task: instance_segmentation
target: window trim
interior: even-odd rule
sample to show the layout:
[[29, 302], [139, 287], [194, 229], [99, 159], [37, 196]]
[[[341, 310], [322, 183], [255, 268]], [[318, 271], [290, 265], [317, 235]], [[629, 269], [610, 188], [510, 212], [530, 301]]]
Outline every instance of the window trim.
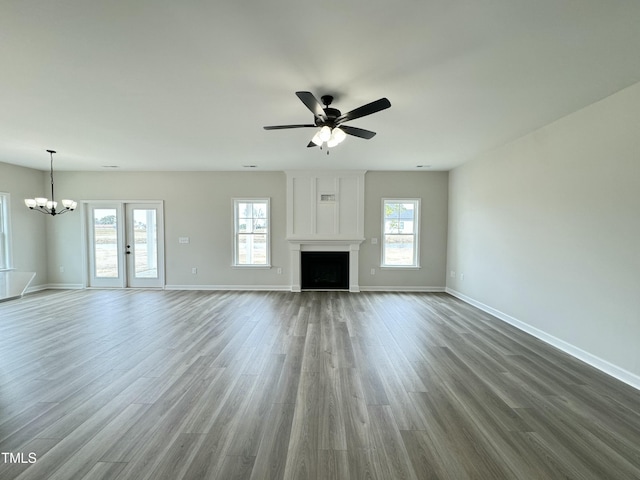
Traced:
[[[420, 232], [421, 198], [409, 198], [383, 197], [381, 204], [381, 237], [380, 260], [380, 268], [384, 269], [405, 270], [415, 270], [421, 268], [420, 261]], [[385, 203], [414, 203], [414, 234], [414, 263], [411, 265], [395, 265], [385, 264]]]
[[[232, 242], [233, 246], [232, 251], [232, 268], [271, 269], [271, 218], [270, 197], [234, 197], [232, 200], [232, 233], [233, 237]], [[240, 203], [266, 203], [267, 207], [266, 218], [267, 222], [266, 243], [266, 264], [244, 264], [238, 263], [238, 234], [238, 209]]]
[[0, 197], [3, 199], [0, 202], [0, 222], [3, 222], [0, 226], [0, 231], [4, 232], [5, 244], [4, 252], [0, 251], [0, 255], [3, 255], [2, 262], [5, 265], [0, 264], [0, 271], [4, 271], [13, 270], [12, 230], [11, 223], [11, 202], [10, 193], [6, 192], [0, 192]]

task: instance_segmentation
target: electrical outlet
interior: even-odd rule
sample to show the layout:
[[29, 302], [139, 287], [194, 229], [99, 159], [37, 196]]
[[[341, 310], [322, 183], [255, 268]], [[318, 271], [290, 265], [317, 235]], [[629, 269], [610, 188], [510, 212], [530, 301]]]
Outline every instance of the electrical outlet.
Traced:
[[64, 273], [65, 271], [65, 270], [64, 266], [60, 266], [59, 269], [60, 273]]
[[193, 267], [191, 271], [192, 271], [192, 274], [197, 274], [197, 267]]
[[455, 278], [456, 274], [456, 272], [452, 270], [451, 272], [450, 270], [450, 276], [451, 278]]
[[371, 268], [370, 273], [371, 275], [375, 275], [376, 274], [376, 270], [375, 268]]
[[190, 242], [190, 238], [188, 237], [179, 237], [179, 239], [178, 239], [180, 244], [189, 244]]
[[376, 237], [372, 238], [371, 239], [371, 244], [377, 244], [378, 242], [378, 238], [374, 238]]
[[461, 273], [460, 275], [460, 279], [463, 280], [464, 280], [464, 273]]
[[278, 275], [282, 274], [282, 269], [283, 268], [279, 267], [277, 269], [277, 274], [280, 274]]

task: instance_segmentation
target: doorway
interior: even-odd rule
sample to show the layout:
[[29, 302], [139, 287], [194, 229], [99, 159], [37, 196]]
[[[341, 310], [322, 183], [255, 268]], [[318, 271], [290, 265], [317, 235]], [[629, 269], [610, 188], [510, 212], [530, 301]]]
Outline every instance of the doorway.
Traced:
[[154, 202], [86, 202], [86, 209], [88, 276], [87, 286], [91, 287], [132, 288], [162, 288], [164, 284], [164, 248], [163, 205], [161, 201]]

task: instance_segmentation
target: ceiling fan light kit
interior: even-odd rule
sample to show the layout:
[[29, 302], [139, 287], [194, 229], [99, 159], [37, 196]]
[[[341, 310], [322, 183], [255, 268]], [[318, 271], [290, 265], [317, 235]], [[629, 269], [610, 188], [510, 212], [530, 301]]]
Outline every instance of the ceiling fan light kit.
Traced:
[[324, 142], [328, 142], [331, 137], [332, 133], [331, 128], [327, 126], [323, 126], [317, 132], [312, 139], [312, 142], [316, 145], [321, 147]]
[[340, 128], [336, 127], [332, 129], [330, 137], [327, 141], [327, 147], [331, 148], [337, 145], [343, 141], [346, 137], [346, 133]]
[[383, 98], [357, 108], [345, 114], [330, 106], [333, 101], [332, 95], [323, 95], [320, 103], [311, 92], [303, 91], [297, 91], [296, 95], [314, 115], [314, 124], [279, 125], [275, 126], [265, 126], [264, 130], [273, 130], [297, 128], [319, 128], [307, 146], [312, 147], [318, 146], [322, 149], [325, 144], [327, 149], [332, 148], [339, 144], [349, 135], [369, 140], [377, 134], [371, 131], [342, 124], [345, 122], [366, 116], [388, 108], [392, 105], [387, 98]]

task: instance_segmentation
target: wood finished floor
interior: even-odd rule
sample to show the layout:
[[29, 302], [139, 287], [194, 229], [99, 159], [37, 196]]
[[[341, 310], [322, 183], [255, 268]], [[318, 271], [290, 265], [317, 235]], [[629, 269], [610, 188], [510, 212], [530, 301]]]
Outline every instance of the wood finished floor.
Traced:
[[190, 292], [127, 290], [43, 292], [0, 304], [0, 452], [36, 454], [35, 464], [6, 463], [0, 455], [0, 480], [84, 479], [341, 479], [640, 479], [640, 392], [589, 367], [447, 294], [418, 294], [322, 292]]

